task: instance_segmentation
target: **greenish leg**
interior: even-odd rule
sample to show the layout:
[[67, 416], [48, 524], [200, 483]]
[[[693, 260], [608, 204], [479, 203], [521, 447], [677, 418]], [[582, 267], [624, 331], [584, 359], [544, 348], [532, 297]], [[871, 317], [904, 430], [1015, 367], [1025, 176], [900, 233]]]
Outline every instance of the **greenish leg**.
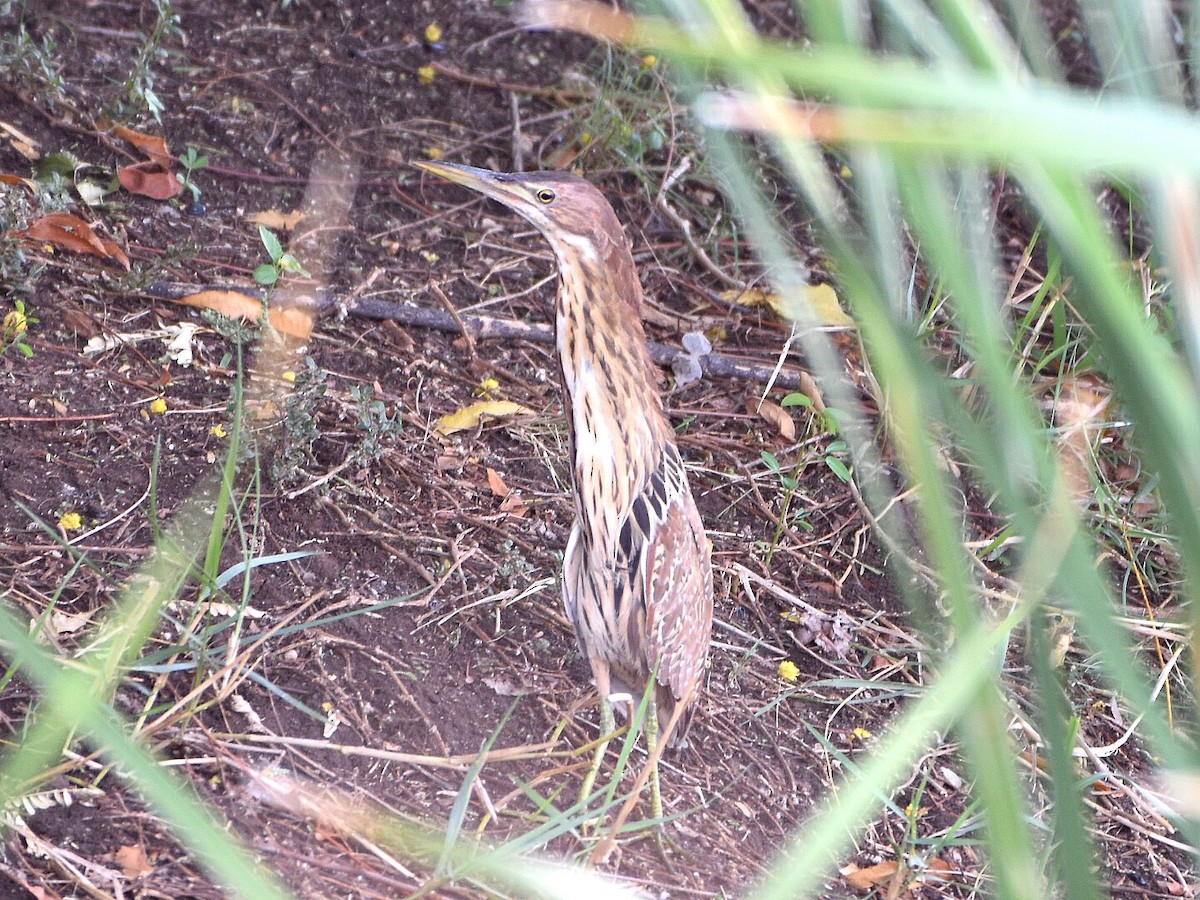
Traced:
[[656, 698], [652, 689], [649, 700], [644, 729], [648, 759], [654, 760], [651, 775], [651, 816], [655, 819], [661, 819], [663, 815], [661, 792], [657, 759], [655, 754], [659, 733], [659, 724], [657, 710]]
[[600, 737], [605, 739], [597, 749], [591, 766], [584, 780], [579, 797], [579, 801], [585, 801], [589, 798], [599, 771], [609, 743], [608, 736], [612, 734], [615, 729], [615, 719], [612, 705], [606, 696], [600, 695], [600, 722], [599, 727]]

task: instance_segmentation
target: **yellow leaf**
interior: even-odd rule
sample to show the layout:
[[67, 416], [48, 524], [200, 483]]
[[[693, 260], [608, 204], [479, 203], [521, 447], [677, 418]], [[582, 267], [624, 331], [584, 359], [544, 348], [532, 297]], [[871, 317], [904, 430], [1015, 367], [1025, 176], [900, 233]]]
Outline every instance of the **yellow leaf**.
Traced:
[[531, 410], [512, 401], [479, 401], [440, 418], [434, 431], [445, 436], [461, 431], [478, 427], [484, 416], [498, 418], [521, 414], [533, 413]]
[[800, 322], [842, 327], [852, 327], [856, 324], [841, 308], [839, 299], [831, 284], [805, 285], [796, 294], [782, 295], [759, 289], [723, 291], [720, 296], [725, 301], [750, 308], [766, 305], [782, 317]]
[[249, 223], [263, 226], [273, 230], [291, 231], [304, 218], [304, 213], [298, 209], [287, 214], [274, 209], [249, 214], [246, 219]]

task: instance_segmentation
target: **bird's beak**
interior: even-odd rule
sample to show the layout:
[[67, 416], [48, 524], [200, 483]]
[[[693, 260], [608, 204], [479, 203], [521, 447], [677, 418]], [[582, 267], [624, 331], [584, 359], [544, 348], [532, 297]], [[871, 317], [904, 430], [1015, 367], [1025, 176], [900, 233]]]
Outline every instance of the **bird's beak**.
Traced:
[[511, 186], [504, 181], [501, 174], [490, 170], [466, 165], [427, 161], [414, 161], [413, 165], [423, 170], [469, 188], [511, 206], [516, 193]]

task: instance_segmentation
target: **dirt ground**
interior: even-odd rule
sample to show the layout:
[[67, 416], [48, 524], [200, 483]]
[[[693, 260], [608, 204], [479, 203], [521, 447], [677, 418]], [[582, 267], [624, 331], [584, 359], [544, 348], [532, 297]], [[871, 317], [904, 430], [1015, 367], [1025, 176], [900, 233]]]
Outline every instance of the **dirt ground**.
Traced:
[[[695, 144], [684, 144], [681, 112], [663, 113], [660, 74], [644, 61], [571, 37], [520, 32], [498, 3], [371, 0], [341, 5], [216, 0], [180, 6], [182, 35], [167, 37], [153, 88], [164, 105], [161, 128], [143, 116], [136, 127], [207, 154], [198, 200], [156, 201], [121, 191], [110, 206], [81, 213], [129, 253], [131, 272], [112, 261], [26, 244], [29, 261], [47, 267], [28, 301], [39, 321], [28, 334], [35, 355], [0, 357], [0, 529], [0, 584], [9, 604], [35, 618], [54, 603], [63, 653], [78, 645], [166, 525], [220, 466], [237, 363], [233, 329], [165, 298], [164, 285], [246, 285], [265, 255], [250, 213], [297, 210], [318, 160], [339, 153], [360, 161], [347, 223], [334, 231], [324, 280], [337, 308], [322, 317], [300, 363], [284, 441], [273, 447], [225, 560], [314, 551], [254, 569], [233, 689], [186, 698], [206, 672], [139, 665], [118, 697], [126, 711], [158, 722], [152, 738], [271, 868], [303, 896], [398, 897], [422, 887], [428, 874], [400, 866], [261, 797], [253, 773], [273, 768], [444, 828], [465, 777], [466, 763], [505, 722], [494, 746], [530, 750], [482, 768], [466, 817], [491, 842], [528, 830], [534, 811], [520, 784], [573, 797], [583, 773], [558, 755], [594, 739], [598, 715], [588, 673], [561, 607], [556, 578], [570, 521], [565, 430], [551, 347], [534, 340], [466, 340], [452, 332], [364, 316], [351, 300], [414, 304], [448, 317], [477, 313], [525, 324], [545, 323], [554, 282], [547, 247], [512, 215], [417, 173], [407, 162], [430, 156], [496, 168], [581, 166], [605, 191], [628, 227], [650, 302], [647, 327], [653, 341], [677, 347], [684, 332], [704, 328], [721, 354], [771, 369], [789, 329], [773, 314], [721, 302], [722, 273], [748, 283], [759, 274], [737, 245]], [[712, 375], [680, 388], [664, 369], [663, 389], [713, 545], [718, 584], [711, 668], [689, 748], [669, 758], [663, 774], [670, 850], [631, 843], [606, 869], [657, 895], [742, 895], [850, 758], [874, 740], [921, 673], [921, 658], [855, 498], [824, 461], [833, 438], [801, 406], [790, 409], [795, 438], [746, 407], [765, 384]], [[84, 759], [47, 787], [79, 792], [70, 808], [55, 803], [23, 819], [29, 834], [10, 836], [0, 863], [0, 896], [80, 896], [82, 882], [147, 897], [222, 896], [155, 818], [110, 774], [84, 794], [97, 769]], [[138, 158], [129, 146], [96, 127], [154, 21], [151, 3], [57, 1], [26, 14], [34, 36], [57, 38], [67, 90], [54, 106], [16, 79], [0, 84], [0, 117], [40, 143], [109, 170]], [[969, 801], [945, 748], [922, 763], [924, 834], [944, 833]], [[515, 400], [527, 412], [442, 437], [437, 419], [482, 399]], [[870, 866], [905, 838], [908, 819], [886, 811], [847, 865]], [[672, 190], [712, 261], [708, 262], [654, 200], [661, 183], [689, 153], [694, 166]], [[230, 633], [216, 615], [192, 635], [192, 659], [225, 666]], [[969, 895], [979, 862], [966, 844], [941, 850], [962, 881], [916, 893]], [[163, 328], [196, 323], [191, 366], [166, 358]], [[1135, 854], [1110, 856], [1112, 884], [1134, 887], [1152, 877]], [[152, 650], [171, 646], [198, 596], [194, 587], [169, 612]], [[17, 680], [0, 697], [3, 720], [14, 729], [36, 698]], [[78, 512], [81, 528], [64, 533], [91, 564], [81, 568], [41, 527]], [[547, 852], [574, 860], [589, 844], [571, 833], [554, 839]], [[774, 27], [791, 27], [789, 3], [758, 4]], [[150, 336], [85, 354], [89, 340], [138, 332]], [[5, 143], [0, 171], [27, 174], [30, 163]], [[797, 482], [790, 491], [760, 456], [772, 452]], [[72, 875], [36, 839], [82, 860]], [[779, 676], [784, 659], [799, 669], [795, 684]], [[856, 347], [846, 339], [847, 368], [857, 374]], [[1112, 725], [1096, 712], [1097, 744]], [[304, 220], [297, 235], [330, 224]], [[980, 534], [997, 525], [979, 511]], [[129, 868], [128, 848], [146, 863]]]

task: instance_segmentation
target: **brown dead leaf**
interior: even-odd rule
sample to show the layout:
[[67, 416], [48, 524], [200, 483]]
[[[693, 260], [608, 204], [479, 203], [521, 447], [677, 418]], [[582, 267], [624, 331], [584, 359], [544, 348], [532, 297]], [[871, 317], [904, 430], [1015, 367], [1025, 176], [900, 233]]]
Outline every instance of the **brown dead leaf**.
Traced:
[[499, 508], [501, 512], [503, 512], [518, 518], [525, 516], [528, 512], [529, 508], [522, 498], [515, 491], [503, 500]]
[[292, 231], [304, 217], [304, 213], [298, 209], [289, 213], [285, 213], [272, 209], [254, 213], [246, 217], [246, 221], [252, 224], [263, 226], [273, 230]]
[[122, 167], [118, 172], [118, 178], [122, 186], [130, 192], [158, 200], [167, 200], [179, 195], [183, 190], [183, 186], [170, 170], [153, 161], [145, 161]]
[[856, 890], [865, 891], [875, 887], [891, 879], [898, 872], [899, 866], [896, 860], [882, 862], [865, 868], [854, 867], [848, 872], [843, 869], [842, 873], [849, 885]]
[[145, 155], [147, 159], [164, 169], [169, 169], [175, 161], [164, 138], [140, 132], [122, 125], [116, 124], [111, 129], [112, 133], [132, 144]]
[[119, 262], [128, 271], [130, 267], [129, 259], [121, 247], [112, 241], [98, 237], [86, 221], [67, 213], [50, 213], [33, 222], [28, 228], [13, 234], [31, 241], [48, 243], [74, 252], [92, 254]]
[[0, 173], [0, 184], [15, 185], [23, 185], [31, 190], [36, 187], [36, 183], [31, 179], [26, 178], [14, 174], [6, 173]]
[[[206, 290], [180, 298], [178, 302], [198, 308], [210, 309], [232, 318], [240, 318], [252, 322], [258, 322], [261, 318], [263, 307], [261, 300], [240, 292], [227, 290]], [[268, 315], [271, 326], [280, 333], [306, 341], [311, 335], [314, 322], [310, 311], [301, 307], [269, 308]]]
[[748, 413], [758, 415], [769, 424], [789, 443], [794, 442], [797, 434], [794, 419], [778, 404], [769, 400], [760, 401], [756, 398], [752, 397], [747, 399], [746, 408]]
[[517, 517], [523, 517], [528, 511], [528, 507], [519, 494], [508, 486], [496, 470], [490, 467], [486, 469], [489, 488], [496, 497], [503, 498], [499, 510]]
[[144, 849], [141, 845], [123, 845], [115, 852], [115, 859], [128, 879], [136, 879], [153, 871], [153, 867], [148, 862]]
[[209, 309], [232, 318], [241, 318], [256, 322], [260, 319], [263, 308], [261, 300], [240, 292], [228, 290], [207, 290], [181, 297], [179, 302], [193, 307]]
[[440, 418], [435, 428], [436, 432], [443, 436], [448, 436], [457, 432], [478, 427], [485, 416], [493, 418], [502, 418], [522, 414], [531, 414], [531, 410], [512, 401], [494, 400], [477, 402]]
[[947, 881], [951, 880], [952, 876], [958, 872], [958, 868], [951, 863], [939, 857], [934, 857], [926, 862], [926, 870], [927, 880]]
[[122, 167], [118, 170], [118, 180], [127, 191], [158, 200], [172, 199], [183, 191], [183, 186], [173, 172], [175, 161], [165, 140], [161, 137], [142, 133], [122, 125], [112, 125], [112, 133], [132, 144], [148, 158], [144, 161]]
[[512, 492], [495, 469], [488, 467], [486, 471], [488, 484], [493, 494], [500, 498], [507, 498]]

